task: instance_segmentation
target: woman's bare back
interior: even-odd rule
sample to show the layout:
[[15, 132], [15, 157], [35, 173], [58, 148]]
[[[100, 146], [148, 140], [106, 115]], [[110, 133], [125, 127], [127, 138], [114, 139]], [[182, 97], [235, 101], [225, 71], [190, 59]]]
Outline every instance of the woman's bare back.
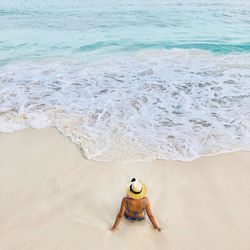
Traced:
[[130, 211], [140, 212], [144, 209], [146, 208], [146, 200], [144, 196], [143, 198], [136, 200], [137, 199], [133, 199], [131, 198], [127, 197], [125, 198], [127, 203], [127, 204]]

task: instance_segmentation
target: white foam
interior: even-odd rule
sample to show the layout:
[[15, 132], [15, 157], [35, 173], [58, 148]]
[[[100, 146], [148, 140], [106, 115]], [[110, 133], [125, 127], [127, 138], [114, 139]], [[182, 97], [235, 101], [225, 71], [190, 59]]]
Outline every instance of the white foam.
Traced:
[[104, 61], [80, 64], [56, 61], [42, 62], [11, 63], [0, 68], [0, 132], [11, 132], [28, 127], [39, 128], [54, 126], [63, 134], [70, 137], [74, 143], [78, 144], [87, 158], [104, 161], [150, 160], [158, 159], [190, 160], [200, 156], [241, 149], [250, 149], [250, 63], [250, 54], [215, 55], [210, 53], [197, 50], [188, 50], [175, 49], [171, 50], [145, 51], [131, 55], [115, 56], [108, 58]]

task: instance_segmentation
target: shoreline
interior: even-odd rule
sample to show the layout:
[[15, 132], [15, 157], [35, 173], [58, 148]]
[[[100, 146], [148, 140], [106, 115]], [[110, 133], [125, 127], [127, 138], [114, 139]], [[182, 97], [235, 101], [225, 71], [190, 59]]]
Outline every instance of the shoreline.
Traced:
[[[250, 200], [249, 180], [250, 176], [250, 152], [242, 151], [202, 157], [191, 161], [158, 160], [147, 162], [123, 163], [98, 162], [85, 159], [78, 147], [54, 128], [44, 129], [27, 129], [13, 133], [0, 133], [0, 200], [1, 204], [0, 213], [0, 249], [7, 249], [94, 249], [128, 249], [136, 246], [139, 249], [221, 249], [240, 249], [244, 250], [249, 248], [250, 218], [249, 214]], [[161, 233], [154, 231], [149, 221], [131, 224], [123, 219], [116, 232], [109, 232], [119, 208], [121, 199], [125, 192], [127, 183], [132, 177], [136, 177], [144, 181], [148, 187], [148, 196], [151, 202], [152, 210], [163, 229]]]
[[246, 153], [250, 153], [250, 150], [246, 149], [240, 149], [226, 150], [222, 150], [216, 153], [207, 154], [203, 155], [200, 155], [196, 157], [191, 158], [187, 160], [177, 159], [145, 159], [134, 159], [130, 161], [123, 161], [119, 162], [118, 160], [111, 161], [113, 160], [104, 160], [90, 159], [85, 156], [83, 150], [78, 144], [73, 141], [69, 135], [66, 135], [55, 126], [47, 126], [49, 127], [35, 128], [24, 128], [14, 131], [9, 131], [1, 132], [0, 130], [0, 135], [22, 133], [23, 131], [38, 130], [54, 130], [71, 143], [75, 145], [81, 153], [84, 160], [85, 160], [98, 163], [112, 164], [129, 164], [153, 162], [157, 162], [161, 161], [166, 162], [164, 161], [182, 162], [184, 163], [191, 162], [208, 157], [214, 157], [222, 155], [226, 155], [228, 154], [242, 152]]

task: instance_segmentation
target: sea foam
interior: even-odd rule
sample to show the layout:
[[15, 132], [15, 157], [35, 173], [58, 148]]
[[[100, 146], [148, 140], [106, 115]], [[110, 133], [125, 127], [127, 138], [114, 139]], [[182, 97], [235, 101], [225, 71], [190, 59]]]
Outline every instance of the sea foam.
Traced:
[[173, 49], [169, 50], [147, 50], [125, 55], [114, 54], [105, 59], [82, 63], [56, 59], [50, 61], [9, 63], [0, 68], [0, 132], [11, 132], [30, 127], [35, 128], [56, 127], [63, 135], [67, 136], [80, 147], [86, 158], [101, 161], [123, 161], [164, 159], [183, 160], [187, 161], [201, 156], [242, 149], [250, 149], [250, 54], [214, 54], [200, 50]]

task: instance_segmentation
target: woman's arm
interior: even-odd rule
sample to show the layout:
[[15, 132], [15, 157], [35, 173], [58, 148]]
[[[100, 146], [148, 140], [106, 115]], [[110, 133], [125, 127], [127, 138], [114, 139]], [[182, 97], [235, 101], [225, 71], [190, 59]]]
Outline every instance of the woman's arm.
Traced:
[[122, 218], [124, 214], [126, 208], [125, 203], [125, 198], [123, 198], [123, 201], [122, 199], [120, 210], [117, 216], [114, 224], [112, 228], [110, 229], [113, 231], [115, 230], [120, 222], [120, 221]]
[[156, 229], [159, 231], [161, 231], [161, 229], [157, 223], [151, 209], [150, 203], [147, 197], [145, 197], [146, 203], [146, 211], [149, 218], [155, 230]]

